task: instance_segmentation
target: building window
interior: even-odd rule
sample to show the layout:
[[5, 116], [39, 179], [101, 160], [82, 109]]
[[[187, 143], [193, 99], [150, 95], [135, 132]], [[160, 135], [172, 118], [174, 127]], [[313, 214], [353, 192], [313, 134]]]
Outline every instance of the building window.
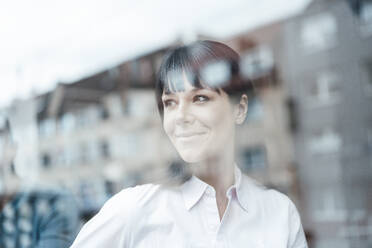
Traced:
[[101, 120], [105, 120], [109, 119], [110, 116], [108, 111], [105, 106], [100, 106], [99, 109], [99, 115], [101, 119]]
[[115, 119], [116, 118], [120, 118], [123, 114], [123, 104], [121, 96], [118, 94], [111, 94], [104, 98], [105, 109], [107, 113], [107, 115]]
[[270, 47], [264, 45], [253, 49], [251, 49], [246, 52], [242, 54], [241, 69], [243, 76], [252, 80], [260, 78], [267, 75], [271, 73], [274, 67], [274, 60], [272, 51]]
[[92, 163], [94, 163], [100, 159], [101, 159], [101, 156], [100, 143], [94, 140], [91, 140], [87, 145], [87, 162]]
[[60, 149], [56, 150], [56, 151], [54, 155], [55, 159], [55, 164], [58, 166], [66, 165], [66, 160], [65, 151], [63, 149]]
[[56, 128], [56, 124], [54, 120], [52, 119], [46, 119], [41, 121], [40, 120], [39, 127], [39, 135], [42, 137], [47, 137], [55, 134]]
[[76, 121], [74, 115], [71, 113], [65, 113], [61, 118], [59, 124], [60, 128], [63, 133], [66, 133], [72, 131], [76, 126]]
[[371, 96], [372, 94], [372, 58], [370, 58], [363, 61], [362, 60], [361, 67], [361, 75], [363, 87], [363, 90], [367, 95]]
[[341, 85], [339, 75], [334, 72], [329, 71], [325, 71], [325, 72], [318, 74], [314, 81], [310, 81], [308, 84], [307, 93], [311, 105], [316, 105], [331, 104], [336, 102], [339, 100], [341, 89]]
[[136, 132], [131, 132], [133, 133], [129, 133], [121, 135], [114, 136], [112, 137], [112, 141], [110, 142], [111, 148], [110, 153], [111, 151], [113, 157], [120, 158], [131, 158], [144, 154], [140, 154], [140, 150], [144, 148], [141, 146], [142, 142], [142, 135]]
[[309, 151], [313, 154], [325, 154], [337, 152], [341, 149], [342, 143], [342, 139], [340, 135], [333, 130], [329, 128], [330, 129], [324, 129], [318, 130], [313, 132], [309, 140], [308, 145]]
[[[209, 63], [201, 69], [200, 73], [203, 80], [204, 81], [209, 85], [216, 87], [220, 87], [226, 82], [230, 80], [231, 76], [231, 70], [230, 66], [227, 62], [223, 61], [219, 61], [217, 62]], [[180, 83], [181, 81], [181, 87], [183, 87], [183, 83], [181, 78]]]
[[369, 153], [370, 159], [370, 165], [372, 165], [372, 124], [367, 130], [366, 135], [367, 133], [367, 146], [366, 151], [368, 155]]
[[141, 136], [137, 134], [129, 134], [125, 136], [124, 135], [125, 148], [126, 149], [124, 149], [127, 157], [132, 157], [138, 155], [139, 155], [140, 145]]
[[336, 19], [332, 14], [328, 13], [324, 13], [313, 16], [307, 18], [303, 21], [300, 34], [301, 36], [301, 41], [303, 48], [307, 52], [311, 52], [329, 48], [335, 45], [337, 41], [337, 23]]
[[101, 141], [100, 144], [101, 157], [104, 159], [108, 159], [110, 156], [110, 152], [109, 145], [107, 141]]
[[70, 145], [65, 148], [65, 153], [66, 165], [70, 166], [71, 165], [78, 163], [79, 155], [79, 149], [77, 149], [76, 145]]
[[359, 25], [362, 36], [368, 36], [372, 34], [372, 1], [362, 1], [360, 11], [358, 17]]
[[88, 126], [89, 124], [89, 114], [87, 110], [88, 109], [79, 109], [79, 110], [75, 112], [76, 127], [79, 128], [83, 128]]
[[313, 207], [312, 207], [314, 218], [315, 219], [320, 222], [325, 221], [331, 221], [342, 220], [346, 217], [346, 213], [344, 205], [344, 200], [343, 193], [341, 193], [339, 189], [332, 187], [328, 187], [321, 189], [317, 189], [312, 195], [312, 203]]
[[256, 146], [258, 147], [253, 147], [245, 148], [242, 153], [242, 162], [241, 166], [243, 171], [246, 172], [253, 172], [259, 170], [261, 170], [265, 168], [266, 160], [266, 152], [265, 148], [261, 146]]
[[365, 65], [366, 68], [368, 79], [367, 81], [369, 86], [370, 87], [372, 88], [372, 59], [371, 59], [367, 61], [366, 60]]
[[41, 163], [42, 167], [46, 169], [51, 167], [51, 158], [49, 154], [42, 154], [41, 159]]
[[128, 116], [139, 117], [151, 117], [154, 112], [153, 106], [156, 106], [156, 104], [153, 97], [151, 97], [151, 92], [145, 91], [138, 91], [134, 90], [127, 93], [126, 102], [127, 114]]
[[89, 159], [88, 152], [89, 154], [88, 147], [86, 144], [86, 143], [81, 143], [79, 147], [79, 162], [82, 164], [86, 164], [88, 161]]
[[253, 121], [258, 121], [262, 120], [264, 112], [263, 107], [263, 105], [259, 97], [255, 96], [255, 97], [249, 99], [248, 102], [248, 108], [247, 112], [246, 123], [249, 123]]
[[93, 105], [83, 110], [83, 116], [84, 116], [86, 120], [86, 124], [89, 125], [96, 125], [101, 119], [101, 107], [98, 105]]

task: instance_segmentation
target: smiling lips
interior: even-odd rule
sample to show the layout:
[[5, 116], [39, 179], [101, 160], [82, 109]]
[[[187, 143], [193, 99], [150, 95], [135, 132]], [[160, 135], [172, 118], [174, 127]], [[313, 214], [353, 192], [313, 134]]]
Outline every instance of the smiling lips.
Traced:
[[176, 132], [175, 137], [178, 139], [182, 141], [186, 141], [191, 140], [194, 138], [200, 137], [201, 136], [207, 133], [205, 132], [185, 132], [183, 133], [177, 133]]

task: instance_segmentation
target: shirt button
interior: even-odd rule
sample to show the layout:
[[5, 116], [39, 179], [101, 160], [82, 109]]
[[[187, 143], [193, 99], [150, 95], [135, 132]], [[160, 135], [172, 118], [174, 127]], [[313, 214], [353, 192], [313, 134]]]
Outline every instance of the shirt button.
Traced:
[[218, 229], [218, 225], [214, 224], [212, 224], [211, 223], [210, 228], [215, 231], [216, 230]]
[[207, 188], [206, 191], [206, 195], [208, 196], [212, 196], [210, 197], [214, 196], [214, 190], [210, 188]]

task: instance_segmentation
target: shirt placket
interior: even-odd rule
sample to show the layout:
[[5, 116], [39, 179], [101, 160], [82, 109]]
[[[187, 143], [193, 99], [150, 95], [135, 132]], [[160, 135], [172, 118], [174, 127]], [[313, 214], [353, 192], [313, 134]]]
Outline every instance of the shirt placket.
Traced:
[[208, 187], [205, 192], [205, 200], [206, 206], [205, 210], [206, 218], [206, 226], [209, 238], [209, 240], [213, 241], [214, 244], [219, 233], [218, 232], [220, 227], [220, 223], [219, 214], [217, 206], [215, 192], [213, 188], [209, 187]]
[[214, 247], [217, 248], [224, 248], [231, 247], [228, 245], [227, 236], [225, 235], [226, 223], [226, 222], [229, 217], [229, 213], [231, 206], [230, 207], [231, 203], [232, 193], [231, 188], [226, 192], [228, 192], [226, 195], [228, 199], [228, 203], [224, 214], [222, 219], [220, 223], [220, 226], [216, 235], [215, 243]]

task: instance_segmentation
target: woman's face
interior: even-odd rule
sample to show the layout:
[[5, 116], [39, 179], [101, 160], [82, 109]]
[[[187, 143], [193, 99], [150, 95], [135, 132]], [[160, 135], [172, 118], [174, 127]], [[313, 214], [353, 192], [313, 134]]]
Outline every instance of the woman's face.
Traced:
[[235, 126], [234, 107], [230, 101], [228, 96], [224, 91], [218, 92], [211, 89], [203, 88], [201, 89], [195, 88], [185, 79], [184, 91], [161, 95], [164, 108], [163, 126], [166, 133], [182, 158], [184, 160], [189, 163], [195, 163], [204, 161], [229, 151], [229, 146], [233, 146]]

